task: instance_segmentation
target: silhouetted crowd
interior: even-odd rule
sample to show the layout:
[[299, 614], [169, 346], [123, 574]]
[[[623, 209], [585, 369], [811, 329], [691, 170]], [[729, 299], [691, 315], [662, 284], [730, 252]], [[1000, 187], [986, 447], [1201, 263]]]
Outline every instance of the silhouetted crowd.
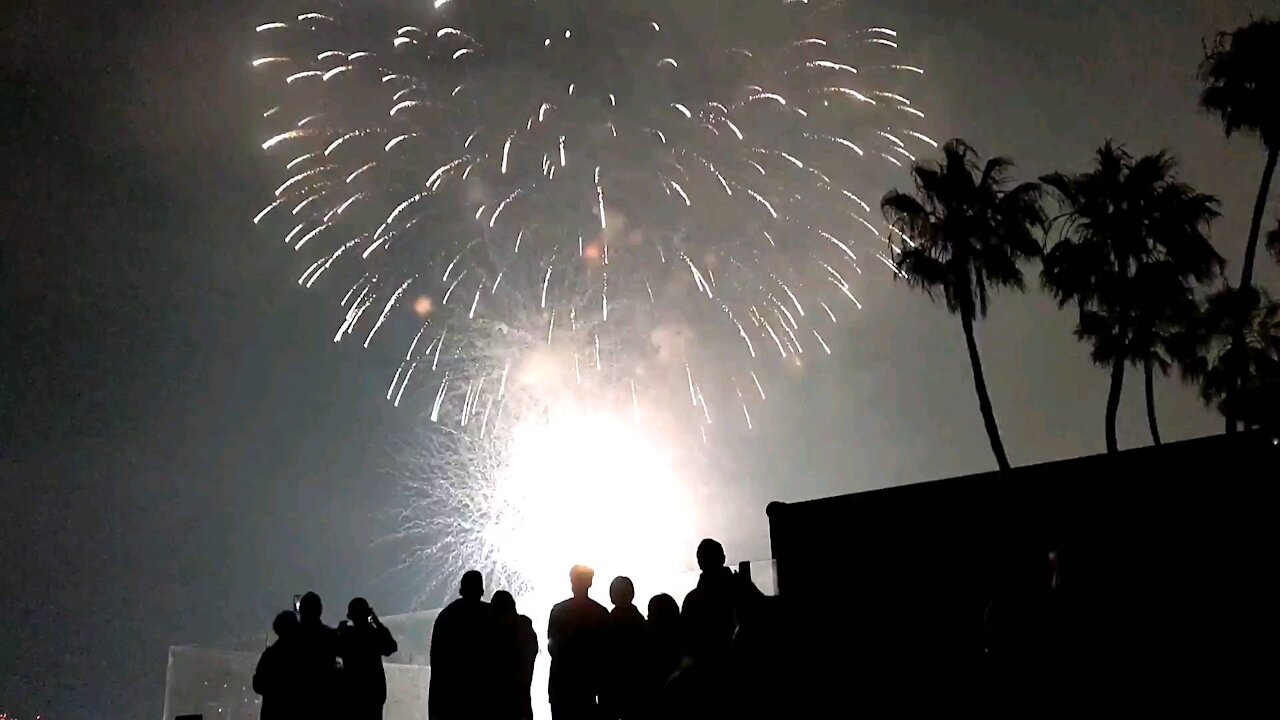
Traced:
[[[569, 574], [572, 596], [552, 607], [547, 627], [547, 647], [550, 657], [548, 696], [554, 720], [629, 720], [645, 718], [706, 718], [766, 709], [739, 707], [743, 695], [730, 689], [776, 680], [765, 667], [778, 648], [770, 597], [725, 565], [724, 547], [708, 538], [698, 545], [699, 580], [680, 605], [667, 593], [650, 597], [644, 614], [634, 603], [636, 590], [628, 577], [616, 577], [609, 585], [610, 611], [589, 596], [595, 573], [589, 566], [574, 566]], [[280, 612], [273, 626], [278, 639], [263, 653], [253, 679], [253, 689], [263, 697], [262, 720], [329, 718], [381, 718], [387, 694], [382, 659], [396, 652], [397, 643], [363, 598], [351, 600], [345, 622], [332, 629], [321, 622], [321, 599], [310, 592], [297, 601], [296, 612]], [[540, 644], [531, 619], [519, 613], [511, 593], [498, 590], [486, 603], [482, 573], [471, 569], [460, 578], [459, 597], [438, 613], [430, 642], [429, 720], [477, 719], [526, 720], [533, 717], [531, 689]]]
[[349, 718], [353, 720], [381, 720], [387, 694], [382, 659], [396, 652], [398, 644], [365, 599], [356, 597], [348, 605], [347, 619], [335, 629], [321, 622], [322, 600], [315, 592], [309, 592], [299, 599], [294, 610], [279, 613], [272, 624], [277, 640], [262, 653], [253, 677], [253, 688], [262, 698], [261, 720], [296, 720], [318, 718]]
[[[589, 596], [595, 574], [588, 566], [573, 566], [569, 575], [572, 596], [553, 607], [547, 624], [547, 645], [550, 657], [548, 696], [554, 720], [628, 720], [638, 718], [717, 717], [726, 714], [735, 699], [728, 686], [752, 680], [752, 671], [768, 655], [767, 598], [746, 578], [726, 568], [724, 549], [710, 538], [698, 545], [699, 582], [680, 605], [668, 594], [655, 595], [647, 603], [647, 615], [634, 605], [635, 589], [629, 577], [617, 577], [609, 585], [610, 611]], [[458, 597], [437, 616], [431, 644], [429, 719], [482, 718], [521, 720], [532, 717], [531, 687], [539, 643], [530, 618], [518, 613], [512, 595], [500, 590], [485, 604], [482, 575], [473, 569], [462, 576]]]

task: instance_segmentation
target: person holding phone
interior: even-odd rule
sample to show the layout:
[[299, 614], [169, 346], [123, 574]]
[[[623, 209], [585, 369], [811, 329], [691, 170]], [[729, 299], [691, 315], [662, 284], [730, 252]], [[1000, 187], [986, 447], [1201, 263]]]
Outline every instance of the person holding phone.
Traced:
[[348, 605], [347, 620], [341, 622], [337, 630], [338, 654], [342, 662], [342, 690], [345, 700], [346, 717], [352, 720], [380, 720], [387, 695], [385, 673], [381, 659], [396, 653], [398, 646], [390, 631], [382, 624], [366, 599], [357, 596]]

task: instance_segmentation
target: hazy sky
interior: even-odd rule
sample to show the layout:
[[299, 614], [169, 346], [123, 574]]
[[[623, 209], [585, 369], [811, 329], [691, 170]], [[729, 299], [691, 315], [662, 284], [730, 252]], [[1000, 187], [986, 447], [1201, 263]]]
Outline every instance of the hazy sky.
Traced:
[[[0, 200], [0, 563], [5, 581], [0, 596], [0, 709], [28, 718], [120, 720], [159, 715], [167, 646], [260, 631], [292, 592], [315, 587], [334, 607], [361, 592], [386, 613], [406, 608], [415, 593], [385, 571], [395, 557], [373, 542], [389, 528], [386, 432], [405, 420], [380, 400], [385, 378], [359, 351], [329, 342], [336, 319], [331, 298], [297, 288], [298, 258], [253, 230], [250, 220], [272, 188], [273, 169], [260, 157], [254, 107], [248, 102], [246, 39], [259, 12], [247, 2], [123, 3], [86, 10], [82, 2], [54, 0], [0, 9], [0, 152], [8, 160]], [[1225, 142], [1215, 120], [1197, 112], [1195, 72], [1203, 36], [1275, 7], [1265, 2], [926, 1], [912, 0], [858, 9], [860, 23], [891, 25], [928, 75], [916, 104], [928, 109], [934, 137], [964, 136], [982, 153], [1011, 155], [1025, 177], [1086, 167], [1094, 147], [1112, 137], [1138, 154], [1168, 147], [1182, 160], [1185, 180], [1222, 198], [1224, 216], [1213, 235], [1235, 278], [1263, 155], [1247, 136]], [[958, 321], [902, 284], [883, 283], [834, 342], [835, 357], [779, 384], [750, 444], [718, 465], [721, 515], [733, 557], [767, 557], [766, 500], [798, 499], [990, 469], [994, 466], [978, 414]], [[978, 333], [995, 406], [1011, 461], [1021, 464], [1102, 451], [1106, 375], [1071, 336], [1072, 319], [1035, 289], [1024, 296], [999, 296]], [[1213, 433], [1222, 423], [1174, 378], [1156, 386], [1166, 440]], [[1147, 443], [1138, 376], [1130, 375], [1120, 419], [1121, 446]], [[1280, 274], [1264, 254], [1258, 276], [1274, 289]]]

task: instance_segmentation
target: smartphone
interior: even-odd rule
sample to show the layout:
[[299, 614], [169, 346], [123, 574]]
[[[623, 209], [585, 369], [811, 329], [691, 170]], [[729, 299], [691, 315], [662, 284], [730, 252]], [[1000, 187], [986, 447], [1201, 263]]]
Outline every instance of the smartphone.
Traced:
[[300, 606], [301, 596], [296, 594], [293, 597], [293, 605], [295, 613], [300, 612]]

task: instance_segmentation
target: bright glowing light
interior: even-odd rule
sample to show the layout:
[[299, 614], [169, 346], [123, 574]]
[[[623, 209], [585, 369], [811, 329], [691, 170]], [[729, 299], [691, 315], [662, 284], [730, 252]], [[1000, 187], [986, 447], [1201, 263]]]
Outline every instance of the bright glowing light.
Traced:
[[687, 484], [677, 475], [670, 453], [631, 420], [608, 414], [562, 409], [539, 419], [523, 421], [512, 429], [507, 465], [495, 480], [495, 501], [498, 507], [485, 534], [507, 563], [529, 582], [531, 599], [549, 602], [567, 594], [569, 567], [578, 562], [595, 568], [598, 585], [605, 586], [613, 576], [624, 574], [648, 588], [662, 587], [687, 567], [693, 540], [694, 519]]

